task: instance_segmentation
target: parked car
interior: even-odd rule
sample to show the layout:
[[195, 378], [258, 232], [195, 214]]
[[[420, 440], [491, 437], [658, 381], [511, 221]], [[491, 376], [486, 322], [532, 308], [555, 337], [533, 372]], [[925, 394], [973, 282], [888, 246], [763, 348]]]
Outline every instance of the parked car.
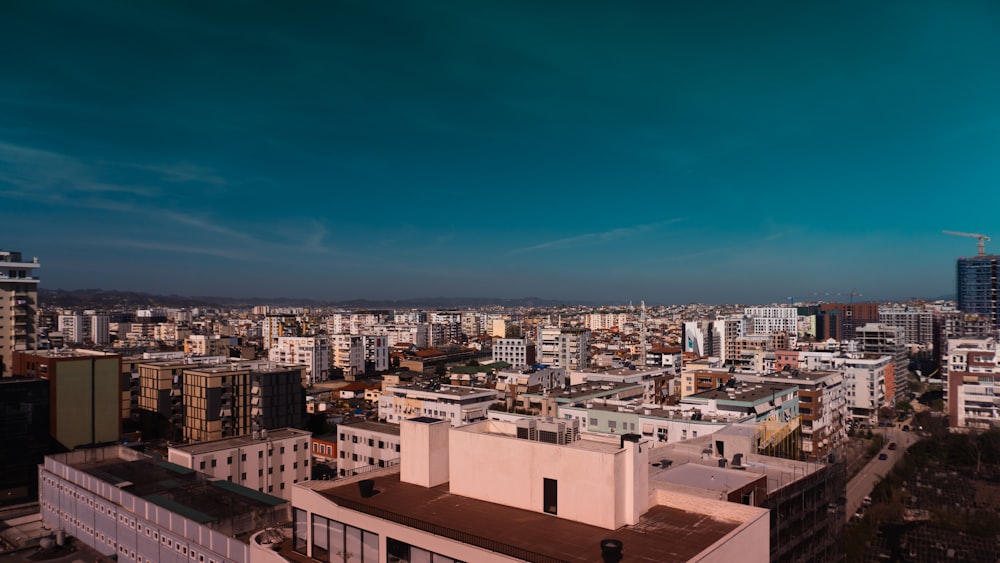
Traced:
[[894, 442], [893, 442], [888, 445], [888, 449], [891, 450], [896, 450], [897, 448], [897, 444]]
[[883, 460], [883, 461], [888, 459], [888, 455], [885, 453], [880, 453], [878, 457], [879, 460]]
[[872, 500], [870, 496], [865, 496], [862, 502], [862, 506], [869, 506], [872, 504]]
[[911, 431], [909, 425], [905, 425], [902, 427], [902, 431], [907, 432]]

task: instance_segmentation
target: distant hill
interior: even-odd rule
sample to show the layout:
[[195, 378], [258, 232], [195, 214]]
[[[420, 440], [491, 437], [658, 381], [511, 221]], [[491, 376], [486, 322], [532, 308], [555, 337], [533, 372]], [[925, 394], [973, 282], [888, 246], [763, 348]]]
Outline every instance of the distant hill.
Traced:
[[398, 300], [360, 300], [330, 301], [295, 298], [232, 297], [159, 295], [127, 291], [95, 289], [67, 290], [39, 288], [39, 303], [44, 306], [74, 309], [90, 308], [105, 310], [126, 310], [142, 308], [234, 308], [264, 305], [283, 307], [321, 307], [361, 309], [391, 309], [472, 308], [498, 306], [513, 308], [520, 307], [550, 307], [584, 303], [575, 303], [531, 297], [515, 299], [493, 298], [461, 298], [435, 297]]

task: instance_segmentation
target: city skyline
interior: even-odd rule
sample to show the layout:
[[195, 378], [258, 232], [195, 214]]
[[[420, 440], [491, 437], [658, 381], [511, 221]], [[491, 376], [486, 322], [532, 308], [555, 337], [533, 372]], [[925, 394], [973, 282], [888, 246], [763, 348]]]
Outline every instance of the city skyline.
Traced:
[[6, 86], [0, 95], [0, 203], [6, 223], [1, 248], [39, 257], [43, 289], [127, 289], [157, 294], [388, 300], [444, 296], [664, 303], [779, 303], [818, 294], [859, 292], [863, 301], [954, 295], [956, 258], [976, 255], [975, 241], [941, 234], [942, 229], [1000, 235], [993, 205], [1000, 175], [994, 161], [1000, 142], [1000, 72], [992, 61], [1000, 50], [999, 7], [986, 1], [951, 6], [844, 3], [809, 7], [786, 1], [761, 5], [647, 6], [577, 3], [563, 8], [501, 1], [468, 5], [345, 2], [288, 9], [264, 4], [143, 5], [10, 2], [0, 7], [0, 40], [11, 56], [0, 62]]

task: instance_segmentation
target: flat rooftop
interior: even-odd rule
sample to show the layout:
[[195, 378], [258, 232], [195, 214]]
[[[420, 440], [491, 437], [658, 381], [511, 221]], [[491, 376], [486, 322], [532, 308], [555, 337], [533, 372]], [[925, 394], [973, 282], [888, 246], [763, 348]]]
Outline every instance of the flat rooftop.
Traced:
[[339, 426], [340, 429], [355, 429], [372, 432], [394, 435], [398, 436], [400, 433], [400, 427], [397, 425], [385, 423], [362, 421], [363, 422], [350, 423], [346, 423]]
[[762, 383], [738, 383], [734, 388], [726, 388], [722, 390], [716, 389], [705, 391], [684, 397], [681, 401], [693, 399], [754, 403], [765, 399], [769, 399], [778, 394], [782, 394], [798, 386], [794, 384], [774, 382], [766, 382]]
[[740, 488], [760, 479], [763, 475], [756, 473], [749, 473], [745, 471], [714, 467], [692, 463], [684, 463], [654, 472], [650, 475], [651, 483], [658, 482], [674, 484], [708, 490], [726, 492]]
[[217, 451], [229, 450], [257, 443], [300, 437], [311, 437], [309, 432], [292, 428], [280, 428], [282, 429], [267, 430], [266, 436], [255, 440], [252, 435], [233, 437], [184, 445], [171, 446], [172, 449], [191, 453], [195, 455]]
[[485, 394], [494, 395], [495, 393], [492, 388], [472, 387], [443, 385], [438, 388], [431, 388], [418, 385], [393, 385], [386, 391], [397, 390], [403, 392], [415, 392], [426, 393], [445, 396], [451, 396], [459, 398]]
[[362, 497], [355, 481], [324, 489], [316, 489], [316, 482], [310, 482], [312, 488], [338, 505], [348, 509], [372, 515], [527, 561], [569, 561], [592, 562], [600, 560], [600, 541], [608, 538], [622, 541], [626, 561], [663, 563], [689, 560], [737, 528], [740, 523], [664, 506], [653, 506], [636, 525], [611, 530], [567, 520], [543, 513], [525, 510], [451, 494], [447, 484], [428, 488], [401, 482], [397, 471], [372, 477], [377, 494], [368, 498]]
[[[288, 502], [283, 499], [240, 486], [224, 480], [208, 480], [205, 475], [172, 463], [155, 461], [151, 458], [128, 460], [115, 456], [110, 456], [94, 461], [68, 463], [73, 467], [92, 476], [201, 524], [231, 520], [235, 517], [273, 508]], [[64, 463], [59, 456], [52, 456], [54, 460]]]

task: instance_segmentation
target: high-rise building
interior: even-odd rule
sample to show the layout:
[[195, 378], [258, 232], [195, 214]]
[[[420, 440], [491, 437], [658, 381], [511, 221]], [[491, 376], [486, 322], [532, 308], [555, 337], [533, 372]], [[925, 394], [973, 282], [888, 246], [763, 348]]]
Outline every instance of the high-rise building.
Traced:
[[589, 331], [585, 329], [549, 326], [540, 328], [538, 332], [538, 353], [540, 363], [557, 367], [563, 367], [568, 369], [581, 370], [587, 367], [589, 356]]
[[331, 363], [330, 339], [326, 336], [316, 336], [312, 337], [278, 337], [276, 345], [269, 349], [269, 359], [275, 362], [307, 365], [305, 373], [307, 386], [328, 380]]
[[37, 349], [36, 321], [38, 296], [37, 291], [39, 280], [34, 274], [34, 269], [40, 267], [37, 258], [30, 262], [24, 261], [20, 252], [0, 250], [0, 375], [9, 377], [12, 373], [13, 359], [13, 351], [28, 351]]
[[1000, 281], [1000, 256], [996, 255], [980, 256], [959, 258], [957, 262], [957, 293], [958, 309], [965, 313], [978, 313], [988, 317], [993, 328], [997, 328], [1000, 315], [1000, 301], [998, 301], [998, 281]]

